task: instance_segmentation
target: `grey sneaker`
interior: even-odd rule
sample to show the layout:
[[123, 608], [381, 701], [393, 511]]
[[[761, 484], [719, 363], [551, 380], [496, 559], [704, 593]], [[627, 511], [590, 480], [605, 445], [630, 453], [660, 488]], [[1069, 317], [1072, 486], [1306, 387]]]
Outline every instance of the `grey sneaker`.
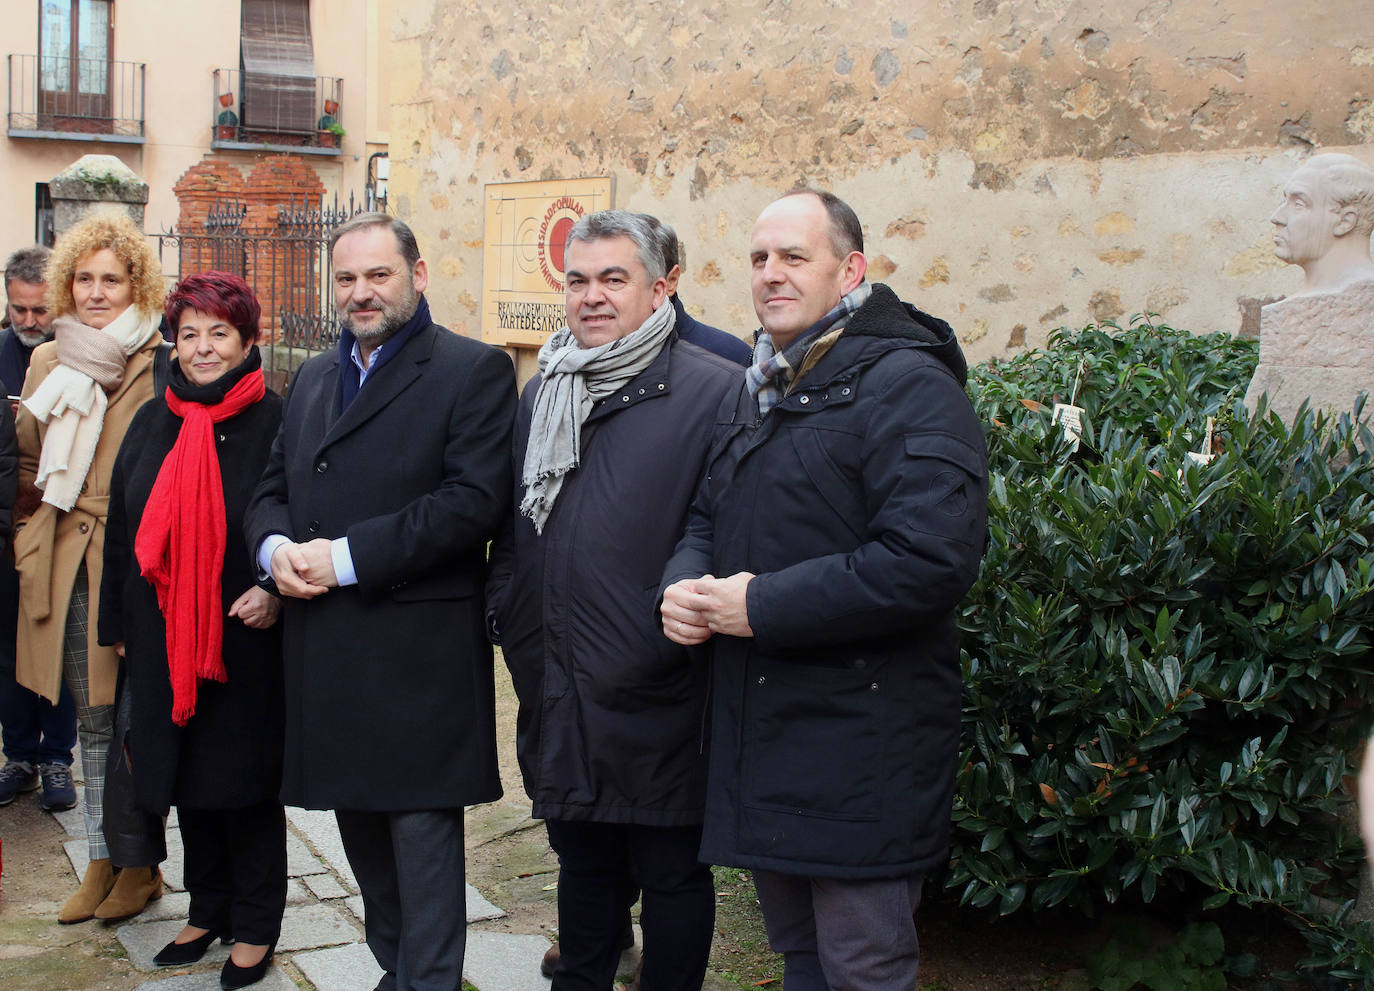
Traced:
[[32, 764], [22, 761], [9, 761], [0, 771], [0, 806], [8, 805], [21, 793], [32, 791], [39, 787], [39, 778]]
[[77, 799], [70, 767], [59, 763], [46, 763], [39, 766], [42, 788], [42, 793], [40, 797], [40, 807], [50, 812], [69, 810], [75, 806]]

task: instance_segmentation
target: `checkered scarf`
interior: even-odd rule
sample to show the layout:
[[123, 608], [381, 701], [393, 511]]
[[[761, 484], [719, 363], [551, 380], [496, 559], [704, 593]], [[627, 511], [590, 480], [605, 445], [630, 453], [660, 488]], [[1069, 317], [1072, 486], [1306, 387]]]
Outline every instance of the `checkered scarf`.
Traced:
[[759, 332], [754, 351], [755, 364], [746, 370], [746, 385], [756, 401], [760, 417], [766, 415], [785, 394], [796, 372], [814, 343], [825, 334], [843, 328], [851, 317], [868, 299], [872, 291], [871, 284], [864, 282], [839, 300], [838, 304], [782, 351], [777, 351], [771, 338], [766, 332]]

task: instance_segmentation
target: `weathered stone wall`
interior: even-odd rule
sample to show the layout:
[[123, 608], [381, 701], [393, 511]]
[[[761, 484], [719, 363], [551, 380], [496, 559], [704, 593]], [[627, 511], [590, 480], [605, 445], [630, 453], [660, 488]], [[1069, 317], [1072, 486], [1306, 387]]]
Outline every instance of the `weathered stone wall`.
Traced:
[[676, 226], [687, 248], [683, 298], [702, 318], [747, 336], [754, 328], [745, 255], [752, 219], [773, 195], [801, 182], [832, 188], [854, 205], [865, 225], [872, 274], [920, 306], [952, 320], [975, 359], [1042, 342], [1049, 329], [1148, 310], [1191, 330], [1240, 329], [1242, 299], [1294, 292], [1302, 276], [1273, 259], [1269, 217], [1284, 178], [1311, 148], [1343, 148], [1374, 162], [1374, 23], [1365, 0], [1302, 4], [1144, 0], [1124, 4], [1037, 0], [854, 4], [832, 0], [745, 0], [725, 7], [672, 0], [634, 6], [597, 0], [550, 4], [538, 18], [519, 5], [431, 0], [395, 0], [392, 54], [392, 204], [416, 229], [434, 274], [430, 295], [443, 322], [476, 334], [481, 281], [482, 195], [484, 182], [611, 174], [616, 178], [616, 206], [655, 213]]

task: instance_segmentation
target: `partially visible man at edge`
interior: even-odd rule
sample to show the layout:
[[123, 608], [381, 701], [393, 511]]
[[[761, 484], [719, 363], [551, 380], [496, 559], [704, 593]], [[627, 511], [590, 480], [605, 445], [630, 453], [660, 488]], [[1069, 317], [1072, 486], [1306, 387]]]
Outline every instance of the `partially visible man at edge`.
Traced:
[[343, 324], [338, 348], [306, 361], [294, 378], [266, 470], [246, 516], [245, 530], [259, 566], [273, 577], [284, 599], [286, 738], [282, 793], [284, 804], [335, 811], [344, 847], [364, 899], [367, 944], [384, 972], [378, 991], [455, 991], [461, 983], [465, 941], [463, 807], [501, 797], [495, 750], [493, 656], [485, 635], [482, 595], [487, 544], [503, 515], [511, 487], [509, 450], [515, 400], [513, 366], [504, 353], [433, 324], [423, 292], [429, 281], [414, 235], [404, 222], [369, 212], [340, 224], [330, 239], [336, 305]]
[[554, 991], [605, 991], [612, 984], [636, 885], [643, 888], [643, 991], [698, 991], [709, 959], [715, 898], [709, 867], [697, 861], [706, 769], [700, 739], [707, 694], [705, 672], [686, 650], [662, 637], [652, 608], [663, 566], [676, 543], [705, 458], [717, 408], [743, 374], [737, 365], [678, 339], [659, 240], [647, 216], [606, 210], [583, 217], [571, 231], [567, 248], [566, 324], [539, 351], [540, 376], [527, 385], [517, 417], [514, 454], [516, 478], [513, 524], [493, 548], [489, 605], [520, 702], [516, 746], [527, 791], [559, 860], [559, 953], [546, 956]]
[[665, 262], [667, 292], [676, 317], [675, 329], [679, 339], [698, 346], [743, 367], [748, 367], [752, 361], [752, 349], [742, 340], [734, 335], [697, 320], [689, 315], [678, 291], [682, 270], [681, 263], [683, 250], [675, 229], [650, 214], [639, 214], [651, 228]]
[[772, 947], [785, 956], [785, 991], [889, 991], [914, 987], [920, 958], [913, 917], [925, 874], [946, 856], [960, 721], [961, 684], [954, 610], [976, 577], [985, 539], [987, 478], [984, 436], [963, 389], [967, 367], [950, 326], [900, 301], [887, 286], [866, 284], [861, 225], [853, 211], [833, 194], [799, 189], [764, 209], [751, 234], [752, 291], [762, 328], [745, 385], [720, 416], [707, 472], [676, 553], [664, 572], [664, 632], [678, 644], [712, 644], [713, 709], [703, 861], [752, 869]]
[[[61, 811], [75, 807], [76, 795], [70, 771], [77, 734], [75, 702], [64, 682], [56, 705], [16, 683], [14, 669], [19, 585], [12, 559], [7, 554], [0, 562], [0, 699], [0, 726], [7, 763], [0, 771], [0, 806], [10, 804], [19, 794], [42, 786], [39, 805], [47, 811]], [[0, 334], [0, 382], [7, 397], [20, 395], [34, 348], [53, 338], [52, 315], [46, 304], [46, 266], [51, 250], [37, 245], [13, 252], [4, 268], [6, 311]], [[41, 494], [30, 485], [26, 511], [35, 509]]]

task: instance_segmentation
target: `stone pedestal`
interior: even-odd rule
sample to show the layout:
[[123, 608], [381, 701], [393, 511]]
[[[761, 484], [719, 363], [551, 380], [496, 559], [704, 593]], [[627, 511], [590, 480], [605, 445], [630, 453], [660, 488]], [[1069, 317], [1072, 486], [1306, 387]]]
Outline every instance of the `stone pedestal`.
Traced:
[[1308, 399], [1313, 407], [1339, 413], [1352, 411], [1356, 397], [1361, 391], [1374, 394], [1374, 281], [1361, 281], [1336, 292], [1320, 292], [1291, 297], [1262, 307], [1260, 318], [1260, 353], [1257, 367], [1244, 400], [1253, 413], [1260, 395], [1267, 392], [1270, 408], [1291, 424], [1299, 406]]
[[115, 156], [93, 154], [84, 156], [52, 178], [48, 184], [54, 211], [54, 233], [59, 238], [67, 229], [93, 212], [112, 209], [126, 211], [139, 229], [143, 229], [145, 208], [148, 198], [148, 184]]

